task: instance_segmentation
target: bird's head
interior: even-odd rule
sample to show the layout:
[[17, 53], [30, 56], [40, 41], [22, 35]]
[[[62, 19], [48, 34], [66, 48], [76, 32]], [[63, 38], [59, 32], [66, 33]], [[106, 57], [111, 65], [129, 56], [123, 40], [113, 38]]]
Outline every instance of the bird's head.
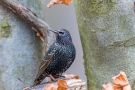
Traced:
[[56, 41], [59, 42], [64, 42], [62, 43], [67, 42], [72, 42], [72, 41], [69, 31], [68, 31], [65, 29], [62, 29], [58, 30], [49, 30], [55, 33], [56, 35]]

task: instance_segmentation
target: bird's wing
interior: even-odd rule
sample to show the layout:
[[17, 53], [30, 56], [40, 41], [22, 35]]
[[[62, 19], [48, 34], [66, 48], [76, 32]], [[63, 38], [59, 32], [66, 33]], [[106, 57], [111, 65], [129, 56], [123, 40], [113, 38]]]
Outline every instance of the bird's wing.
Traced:
[[42, 62], [39, 68], [39, 71], [36, 77], [35, 81], [37, 81], [38, 78], [39, 80], [39, 78], [43, 76], [41, 76], [45, 71], [46, 69], [52, 61], [54, 59], [55, 53], [57, 49], [55, 48], [57, 48], [54, 44], [53, 47], [52, 45], [46, 54], [43, 61]]
[[41, 70], [43, 67], [45, 70], [53, 59], [54, 57], [54, 53], [51, 54], [47, 54], [44, 59], [44, 60], [41, 64], [39, 68]]

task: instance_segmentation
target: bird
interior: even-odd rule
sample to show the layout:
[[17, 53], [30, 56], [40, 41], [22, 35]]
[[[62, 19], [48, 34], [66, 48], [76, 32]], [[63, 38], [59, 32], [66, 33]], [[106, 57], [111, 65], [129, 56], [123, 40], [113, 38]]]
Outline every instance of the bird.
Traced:
[[76, 50], [74, 44], [73, 44], [71, 36], [68, 30], [64, 29], [59, 29], [61, 30], [49, 30], [54, 33], [55, 33], [56, 39], [56, 40], [49, 48], [44, 57], [44, 59], [41, 64], [39, 68], [38, 74], [37, 75], [34, 81], [33, 87], [34, 86], [40, 84], [45, 78], [49, 76], [51, 79], [58, 78], [62, 76], [62, 72], [63, 73], [71, 66], [75, 59], [76, 55]]

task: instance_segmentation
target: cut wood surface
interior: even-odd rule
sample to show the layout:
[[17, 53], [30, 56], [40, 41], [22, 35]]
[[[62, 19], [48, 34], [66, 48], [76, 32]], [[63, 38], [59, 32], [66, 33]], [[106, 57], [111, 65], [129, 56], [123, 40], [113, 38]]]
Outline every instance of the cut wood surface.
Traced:
[[[58, 83], [54, 82], [42, 84], [29, 88], [29, 86], [27, 89], [27, 87], [24, 89], [23, 90], [85, 90], [85, 82], [83, 80], [79, 79], [68, 79], [70, 80], [66, 80], [67, 86], [67, 87], [63, 85], [64, 86], [60, 85], [56, 85], [59, 83], [57, 82]], [[60, 88], [59, 87], [59, 86], [63, 88], [62, 89]], [[59, 88], [60, 89], [58, 89], [58, 88]]]

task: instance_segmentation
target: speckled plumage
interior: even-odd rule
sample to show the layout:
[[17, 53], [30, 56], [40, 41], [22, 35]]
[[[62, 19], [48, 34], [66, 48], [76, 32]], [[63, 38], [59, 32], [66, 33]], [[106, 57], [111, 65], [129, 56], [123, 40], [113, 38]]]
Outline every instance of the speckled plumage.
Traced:
[[67, 70], [71, 65], [73, 62], [75, 58], [76, 52], [75, 48], [72, 42], [72, 40], [70, 34], [67, 30], [63, 29], [59, 30], [51, 31], [57, 34], [56, 35], [56, 42], [52, 45], [51, 45], [44, 58], [44, 61], [41, 63], [39, 71], [36, 78], [34, 82], [34, 85], [37, 85], [41, 83], [44, 79], [46, 77], [51, 74], [52, 76], [57, 77], [61, 76], [61, 74]]

